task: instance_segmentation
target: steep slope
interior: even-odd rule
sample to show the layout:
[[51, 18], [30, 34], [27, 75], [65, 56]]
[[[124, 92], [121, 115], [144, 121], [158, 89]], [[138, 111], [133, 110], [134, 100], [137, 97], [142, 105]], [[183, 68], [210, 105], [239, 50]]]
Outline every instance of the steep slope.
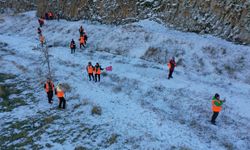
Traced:
[[126, 23], [147, 18], [151, 18], [163, 22], [180, 30], [205, 34], [206, 33], [215, 35], [231, 41], [239, 43], [250, 44], [250, 0], [244, 0], [239, 1], [233, 0], [195, 0], [94, 0], [96, 1], [88, 0], [83, 0], [73, 1], [69, 0], [59, 1], [54, 1], [44, 0], [38, 2], [38, 15], [41, 16], [47, 11], [59, 12], [63, 18], [71, 20], [87, 19], [88, 20], [97, 20], [104, 23], [113, 23], [117, 24]]
[[[53, 105], [49, 106], [43, 88], [46, 72], [46, 67], [42, 65], [41, 48], [36, 34], [37, 22], [34, 11], [16, 16], [4, 16], [0, 26], [0, 43], [1, 49], [0, 53], [1, 73], [5, 75], [1, 80], [1, 85], [7, 85], [17, 91], [9, 94], [9, 101], [19, 98], [25, 102], [14, 108], [7, 106], [0, 106], [1, 126], [0, 147], [8, 148], [20, 147], [38, 149], [44, 148], [57, 149], [71, 149], [75, 148], [98, 149], [215, 149], [250, 149], [249, 137], [250, 123], [249, 106], [250, 88], [248, 76], [250, 67], [248, 63], [250, 59], [249, 47], [236, 45], [211, 36], [203, 36], [171, 30], [153, 21], [147, 20], [120, 26], [102, 25], [96, 23], [84, 21], [70, 22], [64, 20], [58, 21], [48, 21], [42, 29], [47, 41], [51, 55], [52, 67], [54, 71], [54, 81], [69, 85], [66, 95], [68, 105], [66, 110], [58, 110], [56, 97]], [[101, 83], [93, 83], [88, 81], [85, 71], [85, 67], [88, 61], [99, 62], [103, 67], [113, 65], [114, 71], [103, 74]], [[227, 101], [218, 119], [218, 126], [212, 126], [209, 122], [211, 112], [210, 108], [211, 98], [216, 91], [223, 97], [227, 97]], [[89, 36], [87, 49], [81, 50], [77, 49], [77, 54], [70, 54], [69, 43], [72, 38], [78, 39], [78, 27], [83, 25]], [[178, 64], [173, 80], [167, 80], [167, 73], [166, 60], [173, 55], [177, 57]], [[102, 109], [101, 115], [92, 115], [93, 108], [97, 106]], [[7, 100], [1, 97], [1, 102]]]

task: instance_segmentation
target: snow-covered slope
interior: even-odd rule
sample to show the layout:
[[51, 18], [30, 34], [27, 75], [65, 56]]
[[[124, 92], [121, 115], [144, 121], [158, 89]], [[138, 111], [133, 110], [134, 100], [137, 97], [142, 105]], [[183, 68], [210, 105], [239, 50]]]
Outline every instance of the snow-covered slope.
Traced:
[[[69, 86], [66, 94], [67, 110], [58, 110], [56, 96], [53, 105], [49, 105], [43, 88], [43, 84], [45, 80], [46, 66], [42, 64], [41, 50], [36, 31], [38, 24], [34, 11], [14, 16], [1, 16], [0, 31], [0, 42], [1, 49], [0, 54], [1, 72], [1, 88], [8, 84], [9, 89], [13, 88], [17, 91], [9, 95], [9, 101], [19, 99], [20, 106], [8, 109], [9, 106], [0, 106], [1, 127], [0, 145], [3, 149], [17, 147], [37, 149], [152, 149], [250, 149], [250, 126], [249, 99], [250, 95], [249, 72], [250, 48], [246, 46], [236, 45], [211, 36], [201, 36], [191, 33], [185, 33], [171, 30], [158, 23], [148, 20], [121, 26], [110, 26], [86, 21], [68, 22], [64, 20], [56, 21], [47, 21], [42, 29], [49, 47], [55, 83], [61, 82]], [[94, 63], [99, 62], [103, 67], [111, 65], [115, 69], [111, 72], [107, 72], [102, 76], [100, 84], [88, 81], [85, 66], [90, 61]], [[218, 126], [212, 126], [209, 122], [211, 115], [211, 97], [217, 92], [228, 99], [218, 118]], [[89, 36], [87, 48], [83, 50], [76, 49], [76, 54], [70, 54], [69, 43], [73, 37], [76, 42], [79, 36], [78, 29], [82, 24]], [[171, 56], [176, 56], [178, 64], [172, 80], [167, 80], [167, 69], [166, 62]], [[92, 115], [92, 110], [97, 107], [101, 108], [101, 115]], [[6, 100], [0, 98], [1, 105]], [[6, 74], [12, 74], [12, 76], [5, 77]]]

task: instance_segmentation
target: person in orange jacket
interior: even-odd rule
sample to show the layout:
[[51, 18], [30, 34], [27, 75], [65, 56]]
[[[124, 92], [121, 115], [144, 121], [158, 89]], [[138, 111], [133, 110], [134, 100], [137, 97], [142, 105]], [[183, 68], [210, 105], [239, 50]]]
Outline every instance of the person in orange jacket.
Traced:
[[211, 123], [214, 125], [216, 125], [216, 119], [218, 115], [222, 108], [223, 103], [227, 100], [223, 99], [225, 100], [220, 100], [220, 96], [217, 92], [214, 97], [212, 99], [212, 108], [213, 114], [211, 119]]
[[94, 73], [95, 69], [91, 62], [89, 62], [87, 68], [86, 66], [87, 73], [88, 71], [89, 80], [90, 82], [92, 77], [93, 81], [95, 81], [93, 73]]
[[98, 64], [100, 63], [96, 63], [95, 68], [95, 82], [97, 82], [97, 76], [98, 78], [98, 82], [100, 82], [100, 80], [101, 70], [105, 70]]
[[76, 45], [75, 46], [75, 42], [72, 38], [70, 45], [71, 50], [71, 54], [74, 53], [75, 53]]
[[52, 100], [53, 97], [54, 85], [50, 78], [48, 78], [44, 85], [44, 88], [47, 94], [48, 99], [48, 103], [51, 104], [53, 103], [53, 98]]
[[80, 36], [79, 40], [80, 44], [80, 49], [82, 46], [85, 47], [85, 40], [84, 36]]
[[174, 71], [174, 69], [176, 66], [175, 58], [173, 56], [172, 58], [168, 63], [169, 72], [168, 79], [173, 78], [172, 75]]
[[[59, 106], [57, 107], [65, 109], [66, 107], [66, 101], [64, 97], [65, 93], [64, 95], [64, 91], [62, 87], [62, 84], [59, 83], [56, 88], [55, 91], [56, 94], [59, 100]], [[61, 106], [63, 103], [63, 107]]]

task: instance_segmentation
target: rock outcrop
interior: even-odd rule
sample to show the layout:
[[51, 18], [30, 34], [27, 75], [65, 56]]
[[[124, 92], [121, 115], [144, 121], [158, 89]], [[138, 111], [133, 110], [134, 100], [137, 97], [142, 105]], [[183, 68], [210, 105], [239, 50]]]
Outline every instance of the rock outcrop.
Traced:
[[39, 1], [35, 0], [13, 0], [7, 1], [0, 1], [0, 8], [12, 8], [17, 11], [22, 11], [34, 9], [37, 3], [37, 16], [44, 15], [45, 12], [50, 11], [57, 13], [59, 12], [62, 17], [69, 20], [77, 20], [81, 19], [96, 20], [104, 23], [121, 24], [147, 18], [152, 18], [179, 30], [199, 33], [202, 34], [210, 34], [218, 36], [233, 42], [250, 45], [250, 0], [43, 0]]
[[37, 6], [37, 1], [39, 0], [0, 0], [0, 13], [3, 13], [10, 10], [15, 13], [23, 12], [32, 10], [36, 10]]

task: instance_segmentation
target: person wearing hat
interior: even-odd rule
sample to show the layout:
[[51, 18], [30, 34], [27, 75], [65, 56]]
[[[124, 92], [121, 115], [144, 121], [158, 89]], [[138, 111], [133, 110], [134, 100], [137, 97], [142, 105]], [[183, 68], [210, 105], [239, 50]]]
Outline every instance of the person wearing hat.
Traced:
[[[55, 91], [56, 94], [59, 100], [59, 108], [61, 108], [65, 109], [66, 105], [66, 101], [64, 97], [64, 91], [62, 87], [62, 85], [63, 84], [59, 83], [56, 88]], [[60, 106], [63, 104], [63, 107]]]
[[92, 78], [94, 82], [94, 77], [93, 72], [94, 74], [94, 69], [95, 69], [91, 62], [88, 62], [88, 66], [86, 67], [87, 73], [88, 71], [89, 81], [91, 81], [91, 77]]
[[168, 79], [173, 78], [172, 75], [174, 71], [174, 69], [176, 66], [175, 58], [173, 56], [172, 58], [168, 63], [169, 72]]
[[47, 80], [44, 85], [44, 88], [47, 94], [48, 99], [48, 103], [51, 104], [53, 103], [53, 98], [52, 100], [53, 97], [54, 85], [50, 78], [47, 78]]
[[100, 82], [101, 69], [102, 70], [104, 69], [102, 68], [101, 67], [98, 62], [97, 64], [96, 62], [95, 69], [95, 73], [96, 71], [95, 76], [95, 82], [97, 82], [97, 76], [98, 78], [98, 82]]
[[222, 108], [223, 103], [227, 100], [223, 99], [225, 100], [220, 100], [220, 96], [217, 92], [214, 97], [212, 99], [212, 108], [213, 114], [211, 119], [211, 123], [214, 125], [216, 125], [216, 119], [218, 116], [218, 115]]

